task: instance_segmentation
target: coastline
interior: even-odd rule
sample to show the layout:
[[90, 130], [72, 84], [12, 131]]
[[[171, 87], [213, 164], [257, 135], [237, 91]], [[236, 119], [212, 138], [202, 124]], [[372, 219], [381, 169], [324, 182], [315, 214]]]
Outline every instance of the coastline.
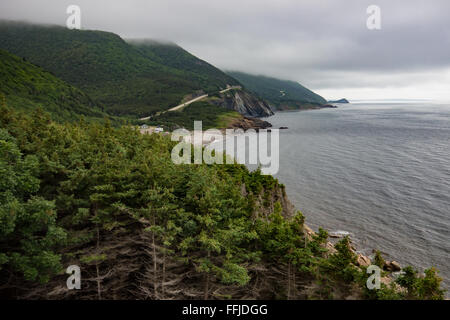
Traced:
[[[439, 219], [439, 213], [445, 213], [445, 208], [440, 203], [449, 196], [439, 193], [446, 188], [440, 183], [441, 171], [436, 170], [430, 175], [429, 170], [418, 162], [409, 164], [405, 162], [404, 154], [432, 167], [437, 162], [420, 149], [404, 148], [398, 143], [407, 137], [408, 141], [412, 141], [421, 134], [419, 121], [403, 129], [404, 134], [399, 141], [390, 137], [391, 122], [384, 122], [386, 106], [375, 107], [357, 106], [349, 104], [349, 108], [342, 107], [338, 113], [333, 110], [300, 114], [296, 115], [284, 110], [270, 119], [275, 128], [286, 124], [291, 130], [289, 134], [280, 136], [282, 143], [280, 172], [277, 176], [281, 183], [286, 184], [289, 196], [297, 206], [303, 211], [316, 231], [320, 225], [330, 231], [348, 230], [357, 250], [370, 257], [374, 248], [380, 250], [385, 259], [395, 260], [405, 267], [411, 265], [421, 273], [434, 266], [443, 280], [442, 287], [449, 290], [449, 269], [444, 257], [449, 245], [440, 241], [445, 234], [440, 228], [449, 222]], [[423, 104], [409, 105], [402, 106], [394, 105], [388, 111], [399, 117], [395, 125], [400, 127], [408, 119], [409, 113], [416, 115], [425, 112]], [[422, 192], [407, 183], [411, 179], [404, 174], [416, 168], [417, 178], [434, 193]], [[428, 111], [441, 115], [449, 111], [447, 109], [438, 108]], [[389, 150], [395, 151], [391, 157], [384, 154]], [[427, 224], [434, 216], [437, 220], [432, 224]], [[377, 137], [381, 134], [386, 140], [379, 141]], [[375, 131], [376, 135], [367, 133], [366, 129]], [[296, 167], [296, 162], [302, 162], [302, 167]], [[362, 110], [355, 114], [354, 109]], [[371, 120], [379, 119], [378, 124]], [[374, 179], [367, 180], [368, 175]], [[430, 232], [425, 231], [428, 225]], [[448, 161], [442, 158], [444, 164]], [[346, 130], [342, 129], [345, 124]]]
[[[367, 267], [372, 264], [376, 250], [374, 247], [363, 249], [359, 247], [358, 243], [349, 232], [337, 230], [336, 232], [329, 229], [329, 237], [325, 247], [331, 252], [335, 252], [334, 246], [339, 240], [347, 236], [348, 236], [351, 242], [351, 248], [357, 257], [357, 266], [363, 267]], [[190, 135], [187, 135], [184, 139], [184, 141], [191, 143], [195, 146], [200, 146], [207, 148], [218, 142], [226, 140], [223, 138], [225, 137], [217, 138], [215, 134], [205, 130], [200, 132], [196, 131], [192, 131]], [[382, 269], [384, 271], [388, 271], [382, 279], [382, 282], [387, 285], [395, 281], [398, 276], [402, 273], [402, 268], [395, 255], [385, 251], [384, 255], [391, 258], [391, 260], [386, 260]], [[254, 129], [257, 131], [260, 129], [271, 128], [273, 125], [268, 122], [258, 118], [253, 118], [243, 117], [240, 121], [236, 121], [231, 129], [244, 129], [242, 130]], [[329, 107], [324, 107], [322, 108], [317, 108], [290, 110], [282, 110], [276, 111], [282, 113], [304, 111], [324, 109]], [[305, 224], [305, 230], [311, 238], [317, 234], [312, 228]], [[202, 134], [202, 140], [195, 140], [193, 136], [197, 134]], [[222, 135], [224, 135], [226, 129], [219, 129]]]

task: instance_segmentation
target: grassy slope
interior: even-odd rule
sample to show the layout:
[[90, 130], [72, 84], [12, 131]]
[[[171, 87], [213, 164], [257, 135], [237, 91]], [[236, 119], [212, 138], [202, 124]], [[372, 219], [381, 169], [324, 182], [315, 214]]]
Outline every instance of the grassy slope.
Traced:
[[183, 127], [190, 130], [194, 129], [194, 121], [202, 121], [202, 126], [203, 130], [211, 128], [227, 128], [230, 123], [237, 119], [241, 118], [243, 117], [239, 113], [222, 108], [211, 104], [206, 101], [200, 101], [192, 104], [181, 110], [182, 111], [167, 112], [160, 115], [147, 122], [151, 125], [161, 125], [171, 130], [176, 128]]
[[[293, 81], [282, 80], [263, 76], [257, 76], [239, 72], [229, 72], [228, 74], [235, 78], [239, 81], [249, 90], [279, 108], [282, 105], [295, 107], [305, 103], [316, 104], [325, 104], [326, 100], [298, 83]], [[285, 93], [284, 97], [281, 91]]]
[[0, 47], [43, 67], [69, 83], [83, 90], [96, 100], [104, 104], [107, 111], [120, 115], [144, 116], [177, 105], [184, 96], [197, 90], [204, 89], [207, 83], [207, 90], [224, 88], [232, 79], [219, 70], [192, 56], [177, 46], [135, 46], [127, 43], [117, 35], [108, 32], [71, 30], [61, 27], [51, 27], [1, 22], [0, 27]]
[[106, 116], [90, 97], [78, 89], [57, 78], [45, 70], [26, 61], [3, 50], [0, 50], [0, 92], [4, 97], [9, 105], [14, 106], [15, 109], [30, 111], [38, 107], [40, 107], [49, 112], [54, 120], [62, 121], [79, 119], [81, 115], [88, 118], [98, 118], [102, 119]]

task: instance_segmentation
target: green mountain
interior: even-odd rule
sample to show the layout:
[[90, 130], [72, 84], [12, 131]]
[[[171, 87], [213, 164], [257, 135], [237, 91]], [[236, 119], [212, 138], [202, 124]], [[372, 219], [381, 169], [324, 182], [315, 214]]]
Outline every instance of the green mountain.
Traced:
[[240, 72], [229, 72], [227, 73], [244, 85], [244, 87], [255, 94], [271, 103], [276, 109], [289, 109], [308, 108], [320, 105], [326, 104], [327, 102], [324, 98], [294, 81], [282, 80], [270, 77], [253, 75]]
[[151, 60], [167, 67], [175, 69], [188, 75], [188, 79], [197, 83], [200, 88], [207, 92], [213, 92], [217, 91], [217, 88], [225, 88], [227, 84], [232, 85], [239, 85], [238, 81], [207, 62], [196, 57], [179, 46], [173, 43], [165, 43], [152, 40], [136, 40], [132, 39], [126, 41], [135, 47], [143, 54]]
[[5, 102], [17, 109], [26, 111], [30, 111], [39, 107], [51, 114], [53, 119], [59, 121], [73, 120], [78, 119], [82, 116], [89, 118], [104, 118], [106, 115], [94, 102], [87, 94], [57, 78], [47, 71], [3, 50], [0, 50], [0, 95], [6, 100]]
[[86, 92], [95, 100], [103, 104], [108, 112], [119, 115], [146, 116], [177, 105], [185, 96], [200, 90], [210, 92], [225, 88], [227, 84], [238, 84], [238, 82], [218, 69], [191, 55], [176, 45], [147, 42], [129, 44], [117, 35], [109, 32], [72, 30], [57, 26], [44, 26], [10, 22], [0, 22], [0, 47], [50, 71], [56, 76]]

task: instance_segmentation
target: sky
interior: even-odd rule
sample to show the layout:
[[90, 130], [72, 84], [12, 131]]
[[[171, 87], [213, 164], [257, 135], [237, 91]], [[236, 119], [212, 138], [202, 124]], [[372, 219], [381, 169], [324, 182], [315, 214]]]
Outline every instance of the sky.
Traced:
[[[224, 70], [234, 70], [297, 81], [328, 99], [347, 98], [351, 100], [398, 99], [425, 99], [450, 101], [450, 1], [446, 0], [272, 0], [128, 0], [124, 1], [108, 0], [16, 0], [12, 1], [0, 0], [0, 19], [28, 21], [38, 23], [65, 25], [68, 17], [66, 10], [69, 5], [78, 5], [81, 10], [81, 28], [114, 32], [125, 38], [150, 38], [175, 42], [193, 54]], [[380, 10], [380, 29], [369, 29], [366, 22], [373, 14], [366, 11], [370, 5], [376, 5]]]

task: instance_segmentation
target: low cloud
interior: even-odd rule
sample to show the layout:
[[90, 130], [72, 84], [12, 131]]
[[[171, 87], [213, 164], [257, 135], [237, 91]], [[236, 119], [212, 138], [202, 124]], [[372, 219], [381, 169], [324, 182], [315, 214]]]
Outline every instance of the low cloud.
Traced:
[[[450, 26], [447, 15], [450, 10], [450, 2], [443, 0], [422, 1], [416, 0], [378, 1], [354, 0], [299, 1], [295, 0], [267, 1], [263, 0], [223, 1], [191, 0], [113, 1], [99, 0], [95, 1], [79, 0], [78, 4], [82, 11], [82, 27], [86, 29], [100, 29], [117, 33], [126, 38], [149, 38], [164, 39], [178, 43], [189, 51], [225, 70], [238, 70], [299, 81], [313, 89], [337, 95], [342, 88], [351, 93], [351, 88], [363, 88], [372, 95], [383, 97], [383, 89], [390, 87], [403, 88], [402, 93], [408, 95], [408, 88], [418, 88], [449, 81], [446, 71], [450, 68]], [[65, 9], [73, 1], [60, 1], [40, 0], [34, 1], [16, 0], [7, 3], [3, 1], [0, 5], [0, 18], [64, 25], [66, 17]], [[370, 31], [366, 28], [367, 8], [371, 3], [381, 7], [382, 29]], [[423, 92], [425, 98], [431, 98], [428, 93]]]

